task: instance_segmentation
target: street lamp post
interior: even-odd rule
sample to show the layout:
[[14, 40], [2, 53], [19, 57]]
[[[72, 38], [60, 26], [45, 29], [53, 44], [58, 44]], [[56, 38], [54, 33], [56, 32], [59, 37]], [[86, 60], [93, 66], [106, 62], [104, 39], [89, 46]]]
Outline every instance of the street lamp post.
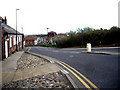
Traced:
[[23, 27], [21, 28], [22, 30], [22, 50], [24, 47], [23, 48], [24, 45], [24, 36], [23, 31]]
[[50, 28], [46, 28], [47, 30], [47, 35], [48, 33], [48, 29]]
[[[49, 37], [48, 34], [48, 29], [50, 28], [46, 28], [47, 30], [47, 37]], [[48, 40], [47, 38], [47, 42], [48, 44]]]
[[21, 31], [23, 35], [23, 27], [21, 27]]
[[16, 51], [18, 51], [17, 42], [17, 11], [21, 9], [16, 9]]

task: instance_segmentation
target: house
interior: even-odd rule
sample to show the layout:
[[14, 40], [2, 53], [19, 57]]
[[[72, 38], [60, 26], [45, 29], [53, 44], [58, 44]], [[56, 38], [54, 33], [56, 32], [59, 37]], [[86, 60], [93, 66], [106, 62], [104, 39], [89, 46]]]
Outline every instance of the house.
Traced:
[[57, 33], [53, 31], [50, 31], [50, 33], [49, 31], [47, 35], [39, 35], [37, 38], [37, 44], [40, 45], [44, 43], [50, 43], [50, 39], [53, 37], [57, 36]]
[[44, 36], [42, 37], [38, 37], [37, 40], [37, 45], [42, 45], [40, 44], [47, 43], [48, 42], [47, 37], [48, 36]]
[[57, 33], [53, 31], [49, 31], [51, 32], [48, 32], [47, 37], [48, 43], [50, 43], [50, 39], [53, 37], [57, 36]]
[[46, 34], [32, 35], [29, 35], [25, 36], [25, 46], [30, 46], [41, 45], [45, 43], [50, 43], [54, 45], [55, 45], [55, 43], [54, 38], [58, 38], [61, 37], [59, 38], [67, 36], [66, 34], [57, 34], [57, 33], [53, 31], [49, 31], [51, 32], [48, 32], [47, 36]]
[[1, 24], [0, 30], [1, 28], [0, 32], [1, 31], [2, 38], [1, 36], [2, 44], [2, 59], [6, 58], [13, 54], [15, 52], [19, 50], [23, 49], [24, 45], [23, 44], [24, 38], [24, 34], [21, 33], [17, 31], [16, 33], [16, 30], [8, 25], [7, 26], [7, 21], [6, 16], [4, 20], [2, 17], [1, 18], [0, 16]]
[[58, 40], [63, 39], [61, 38], [67, 37], [67, 34], [63, 34], [61, 33], [59, 34], [58, 34], [53, 37], [51, 37], [49, 41], [52, 45], [56, 45]]
[[37, 45], [37, 36], [35, 35], [27, 35], [29, 36], [25, 36], [25, 46], [32, 46]]

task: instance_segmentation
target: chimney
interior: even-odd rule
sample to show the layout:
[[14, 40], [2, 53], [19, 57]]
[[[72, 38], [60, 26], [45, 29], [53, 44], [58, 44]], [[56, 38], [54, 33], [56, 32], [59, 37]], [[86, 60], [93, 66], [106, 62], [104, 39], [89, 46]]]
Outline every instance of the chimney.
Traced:
[[7, 20], [5, 15], [4, 23], [7, 24]]

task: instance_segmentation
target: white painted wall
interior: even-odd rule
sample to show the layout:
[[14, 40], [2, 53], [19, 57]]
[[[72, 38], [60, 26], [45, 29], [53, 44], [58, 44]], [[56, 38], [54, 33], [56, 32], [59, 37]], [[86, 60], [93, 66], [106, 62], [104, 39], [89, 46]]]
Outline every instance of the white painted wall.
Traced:
[[10, 49], [12, 46], [12, 36], [10, 36]]
[[6, 39], [5, 44], [5, 56], [7, 59], [8, 55], [8, 41]]
[[16, 45], [16, 36], [14, 34], [14, 45]]

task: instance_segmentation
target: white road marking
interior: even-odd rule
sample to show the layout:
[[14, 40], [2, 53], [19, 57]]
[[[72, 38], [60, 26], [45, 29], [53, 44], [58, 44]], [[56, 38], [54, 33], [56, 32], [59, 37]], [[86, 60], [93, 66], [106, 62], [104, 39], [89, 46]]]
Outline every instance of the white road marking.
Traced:
[[75, 57], [72, 55], [68, 56], [71, 57]]
[[55, 50], [52, 52], [58, 52], [60, 51], [55, 51]]
[[26, 50], [29, 52], [31, 49], [31, 47], [28, 48], [30, 49]]
[[52, 63], [56, 63], [53, 61], [49, 60], [51, 64]]
[[69, 72], [63, 69], [61, 71], [65, 74], [69, 74]]

